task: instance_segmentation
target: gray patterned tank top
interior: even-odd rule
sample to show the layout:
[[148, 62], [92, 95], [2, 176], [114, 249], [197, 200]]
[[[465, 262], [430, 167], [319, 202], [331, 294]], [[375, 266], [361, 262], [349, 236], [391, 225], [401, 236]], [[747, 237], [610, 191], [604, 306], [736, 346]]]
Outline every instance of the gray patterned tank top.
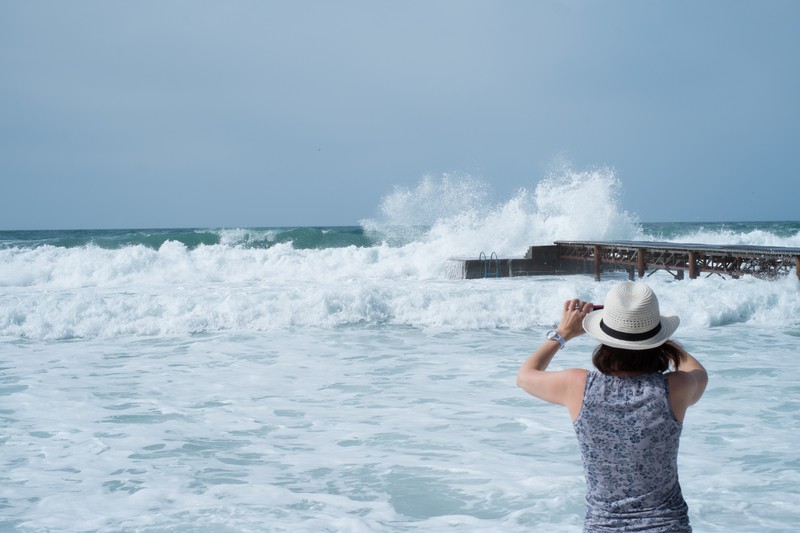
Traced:
[[580, 413], [574, 423], [584, 466], [587, 488], [584, 532], [613, 532], [687, 533], [692, 531], [688, 519], [688, 510], [678, 481], [677, 456], [682, 424], [676, 418], [669, 405], [667, 376], [659, 373], [633, 377], [616, 377], [593, 371], [588, 374]]

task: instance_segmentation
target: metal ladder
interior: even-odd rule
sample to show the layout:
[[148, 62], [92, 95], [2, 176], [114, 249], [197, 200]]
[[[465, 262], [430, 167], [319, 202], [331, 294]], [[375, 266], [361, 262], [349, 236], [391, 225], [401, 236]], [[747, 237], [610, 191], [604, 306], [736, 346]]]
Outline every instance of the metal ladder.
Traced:
[[[499, 259], [496, 253], [492, 252], [488, 260], [484, 252], [480, 252], [479, 259], [482, 263], [483, 269], [483, 277], [486, 278], [490, 277], [499, 278], [500, 276], [500, 268]], [[492, 270], [491, 266], [495, 266], [494, 270]]]

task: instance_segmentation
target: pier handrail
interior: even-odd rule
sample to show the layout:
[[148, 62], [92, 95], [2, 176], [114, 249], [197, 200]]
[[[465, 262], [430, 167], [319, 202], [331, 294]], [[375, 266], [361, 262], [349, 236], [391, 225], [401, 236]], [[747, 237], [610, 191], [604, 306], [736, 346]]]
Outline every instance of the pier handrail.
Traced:
[[748, 274], [758, 277], [771, 278], [788, 273], [793, 267], [800, 279], [800, 248], [744, 245], [721, 245], [652, 241], [555, 241], [559, 258], [565, 260], [593, 261], [595, 278], [599, 280], [603, 264], [628, 266], [631, 279], [635, 266], [641, 279], [648, 268], [676, 270], [675, 277], [682, 278], [684, 271], [688, 270], [690, 278], [696, 278], [702, 272], [713, 274], [727, 274], [733, 277]]
[[618, 241], [555, 241], [554, 244], [559, 245], [592, 245], [630, 247], [636, 248], [669, 249], [692, 251], [703, 251], [712, 250], [718, 252], [743, 253], [752, 253], [757, 252], [766, 255], [780, 255], [793, 256], [800, 255], [800, 248], [769, 246], [743, 245], [725, 245], [671, 242], [659, 241], [637, 241], [622, 240]]

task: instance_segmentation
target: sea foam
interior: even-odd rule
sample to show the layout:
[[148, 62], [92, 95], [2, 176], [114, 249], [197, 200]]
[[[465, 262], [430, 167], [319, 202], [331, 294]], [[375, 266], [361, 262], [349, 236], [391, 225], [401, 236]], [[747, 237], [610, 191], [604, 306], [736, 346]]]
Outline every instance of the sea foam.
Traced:
[[[133, 244], [119, 247], [102, 247], [92, 243], [70, 247], [49, 245], [0, 247], [0, 335], [38, 339], [53, 339], [175, 334], [363, 324], [463, 328], [528, 328], [541, 323], [541, 313], [556, 300], [577, 293], [600, 299], [606, 286], [583, 276], [508, 280], [451, 280], [448, 271], [452, 257], [476, 257], [481, 253], [520, 258], [530, 245], [548, 243], [558, 239], [647, 239], [640, 223], [620, 206], [621, 184], [610, 169], [579, 171], [563, 169], [538, 183], [532, 193], [523, 189], [504, 201], [492, 202], [489, 185], [470, 177], [426, 177], [413, 189], [398, 188], [383, 199], [380, 216], [362, 222], [364, 236], [342, 230], [258, 229], [203, 230], [199, 245], [169, 239], [167, 231], [143, 239], [160, 245]], [[717, 277], [674, 285], [669, 294], [682, 294], [681, 307], [703, 325], [773, 320], [792, 325], [797, 314], [780, 312], [796, 309], [790, 280], [767, 282], [749, 278], [732, 285]], [[712, 242], [794, 244], [797, 234], [780, 234], [749, 226], [718, 228], [717, 233], [701, 225], [680, 227], [679, 240], [699, 238]], [[647, 279], [654, 284], [668, 284], [673, 278], [661, 271]], [[175, 232], [196, 243], [193, 232]], [[520, 316], [522, 306], [531, 312]], [[300, 246], [292, 238], [305, 239]]]

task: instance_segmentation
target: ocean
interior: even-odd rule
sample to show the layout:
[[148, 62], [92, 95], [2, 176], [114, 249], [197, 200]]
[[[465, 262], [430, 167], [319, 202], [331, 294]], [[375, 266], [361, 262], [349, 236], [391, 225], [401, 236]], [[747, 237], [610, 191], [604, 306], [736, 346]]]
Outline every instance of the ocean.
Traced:
[[[378, 216], [352, 227], [225, 228], [105, 230], [0, 231], [0, 531], [39, 532], [495, 532], [579, 532], [582, 526], [584, 483], [577, 443], [566, 410], [532, 399], [515, 386], [516, 370], [559, 318], [561, 302], [574, 296], [597, 302], [626, 274], [552, 276], [465, 280], [452, 277], [452, 258], [494, 254], [521, 258], [528, 246], [563, 239], [626, 239], [800, 247], [800, 222], [646, 223], [620, 207], [621, 186], [609, 172], [597, 171], [544, 180], [532, 191], [520, 191], [509, 199], [490, 202], [486, 184], [467, 179], [425, 179], [412, 189], [397, 188], [377, 206]], [[773, 280], [711, 276], [680, 280], [658, 270], [644, 279], [657, 293], [663, 312], [682, 316], [676, 339], [708, 367], [711, 382], [704, 397], [687, 415], [679, 457], [680, 477], [695, 532], [793, 531], [800, 521], [800, 383], [796, 370], [800, 344], [800, 284], [795, 273]], [[593, 341], [581, 336], [559, 352], [550, 368], [589, 367]]]

